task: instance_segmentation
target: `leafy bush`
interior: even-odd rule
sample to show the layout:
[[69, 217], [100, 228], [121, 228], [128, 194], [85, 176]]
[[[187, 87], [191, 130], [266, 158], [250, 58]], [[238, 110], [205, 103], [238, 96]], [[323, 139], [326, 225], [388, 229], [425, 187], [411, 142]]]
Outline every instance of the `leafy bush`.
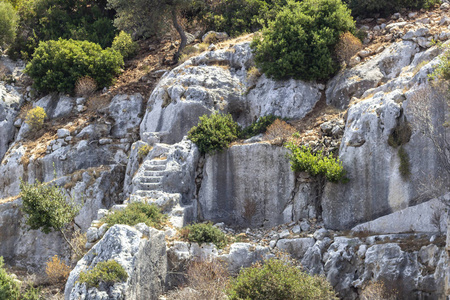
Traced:
[[281, 118], [271, 114], [270, 115], [264, 116], [259, 118], [258, 120], [242, 130], [240, 136], [242, 138], [249, 138], [256, 135], [267, 132], [266, 131], [268, 126], [269, 127], [275, 120]]
[[229, 146], [229, 144], [238, 138], [239, 134], [239, 127], [237, 123], [233, 121], [231, 114], [226, 115], [214, 113], [210, 116], [204, 115], [198, 119], [200, 120], [198, 125], [193, 127], [188, 133], [188, 138], [197, 145], [202, 153], [213, 153], [221, 150]]
[[123, 31], [121, 31], [113, 40], [111, 48], [121, 53], [124, 58], [131, 58], [137, 53], [138, 49], [138, 43], [134, 42], [130, 34], [127, 33]]
[[48, 262], [47, 260], [45, 272], [48, 278], [52, 284], [62, 283], [66, 281], [71, 271], [70, 267], [68, 266], [62, 261], [60, 259], [57, 255], [54, 255]]
[[341, 33], [354, 31], [355, 26], [349, 10], [340, 0], [307, 0], [300, 2], [289, 1], [283, 10], [278, 13], [276, 19], [263, 29], [262, 37], [257, 35], [251, 45], [255, 52], [255, 63], [267, 75], [276, 79], [284, 79], [291, 78], [306, 80], [326, 79], [338, 69], [338, 65], [333, 59], [334, 49]]
[[46, 234], [54, 230], [62, 231], [63, 227], [74, 219], [80, 209], [72, 203], [67, 202], [63, 191], [56, 186], [48, 184], [46, 185], [38, 182], [34, 184], [28, 184], [22, 181], [20, 185], [22, 202], [23, 203], [22, 210], [25, 214], [26, 225], [30, 227], [30, 229], [37, 230], [39, 229]]
[[350, 61], [351, 58], [362, 49], [362, 45], [361, 41], [350, 32], [345, 32], [340, 35], [339, 40], [339, 41], [336, 46], [336, 54], [339, 62], [343, 64], [348, 65]]
[[106, 1], [88, 0], [81, 1], [73, 0], [29, 0], [25, 1], [18, 1], [17, 8], [20, 17], [19, 28], [20, 33], [13, 44], [8, 53], [12, 58], [22, 58], [29, 59], [40, 41], [56, 40], [60, 38], [67, 39], [86, 40], [99, 44], [104, 48], [111, 46], [116, 31], [112, 22], [115, 12], [105, 9]]
[[428, 9], [432, 7], [437, 3], [440, 3], [440, 0], [343, 0], [348, 6], [351, 10], [353, 15], [362, 17], [371, 16], [378, 13], [384, 16], [387, 16], [392, 13], [397, 12], [402, 8], [413, 9], [419, 9], [423, 8]]
[[4, 268], [4, 266], [3, 257], [0, 256], [0, 299], [19, 299], [20, 293], [20, 286], [10, 275], [9, 276]]
[[128, 275], [126, 271], [119, 263], [114, 260], [107, 260], [109, 261], [100, 262], [92, 269], [85, 272], [81, 272], [79, 278], [79, 282], [86, 283], [88, 287], [99, 287], [99, 283], [105, 283], [108, 285], [112, 285], [117, 282], [122, 282], [128, 279]]
[[229, 299], [234, 300], [250, 299], [255, 300], [283, 300], [287, 299], [296, 300], [322, 300], [338, 299], [330, 284], [322, 277], [309, 275], [288, 262], [276, 259], [271, 259], [266, 261], [262, 264], [258, 263], [248, 268], [242, 269], [237, 278], [231, 281], [230, 287], [228, 291]]
[[18, 19], [17, 13], [11, 4], [7, 2], [0, 1], [0, 46], [4, 46], [9, 44], [13, 42], [16, 34]]
[[127, 205], [125, 209], [113, 212], [113, 213], [106, 216], [101, 220], [108, 224], [108, 228], [116, 224], [123, 224], [127, 225], [132, 226], [136, 225], [140, 223], [144, 223], [148, 226], [158, 228], [156, 229], [161, 229], [164, 221], [166, 220], [167, 216], [161, 213], [159, 207], [154, 204], [150, 204], [139, 202], [135, 202]]
[[121, 67], [124, 64], [122, 55], [117, 51], [110, 49], [103, 50], [99, 45], [86, 41], [65, 40], [60, 39], [56, 41], [41, 42], [35, 52], [33, 58], [27, 66], [25, 71], [34, 81], [34, 87], [38, 90], [44, 92], [58, 91], [59, 92], [72, 92], [78, 79], [85, 76], [89, 76], [95, 80], [100, 87], [111, 85], [114, 76], [119, 73]]
[[216, 31], [225, 31], [231, 36], [237, 36], [243, 33], [249, 33], [259, 30], [269, 20], [273, 20], [276, 14], [286, 2], [286, 0], [222, 0], [218, 2], [219, 3], [208, 10], [204, 8], [199, 12], [199, 16], [204, 22], [207, 28], [213, 29]]
[[43, 125], [44, 121], [47, 116], [44, 109], [41, 107], [37, 106], [36, 108], [32, 109], [28, 112], [26, 116], [25, 123], [29, 125], [32, 130], [36, 130], [40, 129]]
[[184, 227], [181, 231], [182, 238], [190, 242], [193, 242], [201, 244], [204, 243], [211, 243], [215, 244], [218, 248], [222, 248], [226, 246], [228, 242], [227, 236], [218, 228], [214, 226], [210, 223], [199, 223], [190, 225]]
[[308, 148], [304, 146], [299, 146], [293, 142], [288, 142], [286, 147], [292, 151], [289, 157], [291, 164], [291, 169], [296, 172], [306, 172], [313, 176], [321, 175], [331, 182], [345, 181], [345, 175], [346, 173], [339, 159], [335, 159], [331, 154], [328, 156], [323, 155], [321, 151], [314, 153]]

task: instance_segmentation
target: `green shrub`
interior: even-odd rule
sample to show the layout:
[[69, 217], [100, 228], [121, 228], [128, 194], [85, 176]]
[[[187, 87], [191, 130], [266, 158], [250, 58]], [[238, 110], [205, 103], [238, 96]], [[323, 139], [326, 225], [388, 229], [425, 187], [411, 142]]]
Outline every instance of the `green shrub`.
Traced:
[[249, 138], [256, 135], [263, 133], [265, 133], [268, 127], [277, 119], [281, 119], [282, 118], [269, 114], [271, 115], [264, 116], [259, 118], [258, 120], [242, 130], [240, 136], [242, 138]]
[[22, 204], [22, 210], [25, 214], [26, 225], [31, 229], [35, 230], [39, 229], [46, 234], [54, 230], [62, 231], [66, 224], [72, 221], [79, 211], [79, 207], [67, 201], [63, 191], [56, 186], [48, 184], [42, 184], [38, 182], [34, 184], [28, 184], [22, 181], [20, 185]]
[[18, 18], [16, 11], [10, 3], [0, 1], [0, 46], [4, 46], [13, 43], [16, 33]]
[[134, 56], [137, 53], [138, 49], [138, 44], [132, 40], [132, 39], [131, 35], [123, 31], [121, 31], [114, 39], [111, 48], [121, 53], [124, 58], [130, 58]]
[[29, 125], [32, 130], [39, 130], [43, 126], [45, 118], [47, 117], [45, 110], [41, 107], [37, 106], [36, 108], [32, 109], [28, 112], [26, 116], [25, 123]]
[[450, 80], [450, 48], [447, 46], [448, 47], [444, 48], [444, 53], [440, 56], [440, 60], [438, 65], [435, 69], [432, 74], [429, 75], [431, 79], [433, 79]]
[[148, 226], [156, 228], [161, 229], [164, 221], [166, 220], [167, 216], [161, 212], [160, 208], [154, 204], [150, 204], [139, 202], [135, 202], [127, 205], [125, 209], [113, 212], [113, 213], [106, 216], [101, 220], [108, 224], [108, 228], [116, 224], [123, 224], [131, 226], [134, 226], [140, 223], [144, 223]]
[[201, 244], [204, 243], [213, 243], [219, 248], [223, 248], [228, 244], [228, 240], [226, 235], [218, 228], [214, 226], [210, 223], [198, 223], [190, 225], [184, 227], [181, 231], [182, 238], [190, 242], [193, 242]]
[[255, 53], [255, 63], [267, 75], [276, 79], [283, 79], [292, 78], [306, 80], [327, 79], [338, 69], [339, 65], [333, 58], [335, 46], [341, 34], [348, 31], [353, 32], [355, 28], [354, 22], [350, 14], [350, 10], [339, 0], [307, 0], [300, 2], [289, 1], [282, 11], [278, 13], [276, 19], [263, 29], [262, 37], [257, 35], [251, 45]]
[[221, 150], [229, 146], [229, 144], [238, 138], [239, 134], [239, 127], [237, 123], [233, 121], [231, 114], [226, 115], [214, 113], [210, 116], [204, 115], [198, 119], [200, 120], [198, 125], [193, 127], [188, 133], [188, 138], [197, 145], [202, 153], [213, 153]]
[[20, 286], [11, 276], [7, 274], [6, 270], [4, 268], [3, 257], [0, 256], [0, 299], [6, 299], [4, 300], [15, 299], [19, 299], [20, 293]]
[[411, 173], [410, 168], [410, 161], [409, 156], [405, 149], [404, 150], [403, 146], [400, 146], [398, 150], [398, 155], [400, 160], [399, 171], [401, 175], [404, 179], [407, 179]]
[[17, 8], [20, 18], [18, 30], [19, 34], [7, 53], [14, 58], [22, 58], [29, 59], [40, 41], [56, 40], [60, 38], [67, 39], [86, 40], [99, 44], [104, 48], [111, 46], [116, 31], [112, 22], [115, 12], [105, 9], [106, 1], [88, 0], [81, 1], [73, 0], [28, 0], [17, 2]]
[[437, 3], [441, 2], [438, 0], [344, 0], [344, 1], [352, 11], [352, 15], [361, 17], [372, 16], [377, 13], [381, 14], [383, 16], [387, 16], [392, 13], [398, 12], [402, 8], [413, 9], [415, 10], [423, 8], [428, 9], [432, 7]]
[[288, 142], [286, 146], [292, 152], [289, 156], [292, 170], [296, 172], [306, 172], [313, 176], [321, 175], [331, 182], [346, 181], [345, 175], [346, 173], [342, 165], [342, 163], [339, 159], [335, 159], [332, 155], [326, 156], [320, 151], [316, 153], [314, 153], [308, 148], [304, 146], [299, 146], [292, 142]]
[[293, 300], [325, 300], [338, 299], [330, 284], [322, 277], [309, 275], [288, 262], [276, 259], [270, 259], [261, 264], [256, 264], [248, 268], [242, 269], [236, 279], [232, 280], [228, 292], [229, 300], [244, 300], [248, 299], [257, 300], [284, 300], [288, 299]]
[[199, 17], [203, 20], [207, 27], [216, 31], [225, 31], [231, 36], [237, 36], [243, 33], [247, 33], [254, 32], [262, 28], [262, 25], [267, 23], [267, 21], [274, 19], [276, 14], [282, 6], [286, 4], [286, 0], [221, 0], [209, 10], [204, 8], [199, 14]]
[[124, 64], [122, 55], [117, 51], [110, 49], [103, 50], [99, 45], [86, 41], [65, 40], [61, 39], [56, 41], [41, 42], [35, 52], [33, 58], [27, 66], [25, 71], [34, 81], [34, 87], [38, 90], [44, 92], [58, 91], [59, 92], [73, 92], [78, 79], [85, 76], [90, 76], [96, 81], [99, 87], [107, 86], [111, 84], [114, 76], [119, 73], [121, 67]]
[[128, 277], [128, 275], [126, 271], [119, 263], [114, 260], [107, 260], [109, 261], [100, 262], [93, 268], [85, 272], [81, 272], [78, 281], [81, 283], [85, 283], [88, 287], [99, 287], [100, 283], [105, 283], [108, 285], [113, 285], [114, 283], [126, 281]]

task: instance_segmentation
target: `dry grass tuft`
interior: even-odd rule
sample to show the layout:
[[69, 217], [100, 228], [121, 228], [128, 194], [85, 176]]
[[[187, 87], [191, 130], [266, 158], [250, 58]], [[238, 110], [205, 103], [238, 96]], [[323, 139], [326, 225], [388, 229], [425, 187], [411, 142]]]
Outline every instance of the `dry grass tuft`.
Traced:
[[170, 300], [195, 300], [199, 299], [218, 300], [224, 299], [225, 295], [224, 291], [228, 284], [229, 278], [229, 274], [225, 267], [217, 260], [210, 261], [212, 262], [202, 261], [193, 261], [188, 268], [187, 275], [188, 285], [185, 287], [169, 293], [167, 299]]
[[360, 40], [351, 33], [350, 32], [346, 32], [341, 34], [338, 42], [336, 46], [336, 54], [338, 59], [340, 63], [347, 65], [349, 64], [351, 58], [358, 52], [362, 49], [362, 44]]
[[386, 284], [382, 281], [377, 281], [375, 282], [370, 282], [363, 290], [361, 296], [361, 300], [396, 300], [398, 292], [394, 289], [387, 288]]
[[62, 261], [60, 259], [57, 255], [55, 255], [46, 263], [46, 267], [45, 271], [49, 280], [50, 283], [53, 284], [62, 283], [66, 281], [69, 275], [71, 270], [69, 266], [68, 266]]
[[87, 97], [93, 94], [97, 89], [97, 85], [96, 81], [92, 78], [88, 76], [85, 76], [78, 79], [75, 85], [75, 92], [77, 96], [86, 97]]
[[279, 119], [276, 119], [267, 129], [267, 130], [264, 136], [264, 140], [272, 141], [270, 143], [274, 144], [280, 145], [287, 141], [296, 131], [296, 129], [295, 128], [284, 121]]

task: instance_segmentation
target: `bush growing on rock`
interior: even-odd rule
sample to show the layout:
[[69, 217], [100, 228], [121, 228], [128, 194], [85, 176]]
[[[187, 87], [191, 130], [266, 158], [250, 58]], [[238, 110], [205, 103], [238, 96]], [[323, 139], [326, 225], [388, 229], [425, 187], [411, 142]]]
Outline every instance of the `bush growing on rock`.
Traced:
[[210, 116], [204, 115], [198, 119], [200, 120], [198, 125], [193, 127], [188, 133], [188, 138], [198, 146], [199, 150], [203, 153], [213, 153], [228, 147], [230, 143], [237, 139], [239, 135], [239, 127], [237, 123], [233, 121], [231, 114], [224, 115], [218, 113], [214, 113]]
[[190, 242], [193, 242], [201, 244], [204, 243], [211, 243], [215, 244], [218, 248], [222, 248], [226, 246], [228, 242], [227, 236], [218, 228], [214, 226], [210, 223], [199, 223], [190, 225], [184, 227], [181, 231], [182, 238]]
[[255, 52], [255, 63], [267, 75], [276, 79], [283, 79], [292, 78], [305, 80], [328, 79], [338, 68], [338, 63], [333, 59], [335, 46], [341, 34], [348, 31], [354, 31], [355, 25], [348, 8], [339, 0], [307, 0], [300, 2], [288, 1], [287, 5], [277, 15], [276, 19], [263, 29], [262, 36], [256, 37], [251, 45]]
[[321, 175], [331, 182], [345, 181], [345, 175], [346, 173], [339, 159], [335, 159], [332, 155], [326, 156], [320, 151], [314, 154], [312, 150], [304, 146], [299, 146], [293, 142], [288, 142], [286, 147], [293, 152], [289, 155], [292, 170], [296, 172], [306, 172], [313, 176]]
[[47, 116], [44, 109], [41, 107], [37, 106], [36, 108], [32, 109], [27, 113], [25, 123], [29, 125], [32, 130], [38, 130], [43, 126], [44, 122], [44, 121]]
[[275, 120], [279, 119], [281, 118], [271, 114], [266, 116], [260, 117], [257, 121], [246, 127], [241, 131], [240, 137], [245, 139], [266, 132], [267, 128], [275, 122]]
[[343, 0], [348, 6], [351, 10], [353, 15], [362, 17], [371, 16], [378, 13], [384, 16], [392, 13], [397, 12], [402, 8], [413, 9], [422, 9], [420, 8], [428, 9], [434, 6], [435, 4], [440, 3], [440, 0]]
[[54, 255], [48, 262], [47, 260], [45, 272], [48, 278], [52, 284], [62, 283], [66, 281], [71, 271], [70, 267], [68, 266], [62, 261], [60, 259], [57, 255]]
[[77, 79], [85, 76], [89, 76], [95, 80], [100, 88], [111, 84], [114, 76], [118, 74], [124, 63], [122, 55], [117, 51], [110, 49], [104, 50], [97, 44], [86, 41], [65, 40], [60, 39], [56, 41], [41, 42], [35, 52], [32, 59], [26, 67], [25, 71], [34, 81], [34, 86], [38, 91], [45, 92], [50, 92], [55, 91], [73, 93]]
[[14, 278], [7, 274], [6, 270], [4, 268], [3, 257], [0, 256], [0, 299], [19, 299], [20, 293], [20, 286], [17, 281], [14, 280]]
[[252, 299], [253, 300], [283, 300], [287, 299], [296, 300], [325, 300], [338, 299], [330, 284], [322, 277], [309, 275], [287, 261], [276, 259], [270, 259], [262, 263], [257, 263], [250, 267], [242, 269], [236, 279], [232, 280], [228, 293], [230, 300]]
[[139, 202], [135, 202], [127, 205], [125, 209], [116, 211], [106, 216], [102, 220], [103, 222], [108, 224], [108, 228], [116, 224], [122, 224], [132, 226], [134, 226], [140, 223], [144, 223], [148, 226], [156, 228], [161, 230], [163, 223], [167, 217], [167, 215], [163, 214], [158, 206], [154, 204], [150, 204]]
[[89, 287], [99, 287], [100, 283], [105, 283], [108, 285], [112, 285], [117, 282], [122, 282], [128, 279], [128, 275], [126, 271], [119, 263], [114, 260], [107, 260], [109, 261], [100, 262], [93, 268], [85, 272], [81, 272], [79, 278], [79, 282], [84, 283]]

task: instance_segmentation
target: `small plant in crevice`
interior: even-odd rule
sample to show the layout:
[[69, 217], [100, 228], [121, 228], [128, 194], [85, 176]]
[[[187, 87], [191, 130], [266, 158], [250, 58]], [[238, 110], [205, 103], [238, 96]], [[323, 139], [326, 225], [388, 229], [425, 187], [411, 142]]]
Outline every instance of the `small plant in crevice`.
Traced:
[[331, 154], [327, 156], [320, 151], [313, 153], [311, 149], [307, 147], [298, 145], [291, 141], [286, 144], [286, 148], [292, 151], [288, 156], [291, 163], [291, 169], [296, 172], [306, 172], [313, 176], [318, 176], [316, 175], [324, 176], [328, 181], [336, 183], [340, 182], [347, 183], [346, 173], [340, 160], [335, 158]]
[[45, 110], [41, 107], [37, 106], [37, 107], [30, 110], [28, 112], [26, 116], [25, 123], [29, 125], [32, 130], [37, 130], [41, 129], [44, 123], [44, 121], [47, 116]]
[[148, 145], [143, 145], [139, 147], [138, 152], [138, 159], [141, 161], [145, 158], [152, 149], [154, 147], [152, 147]]
[[70, 267], [68, 266], [62, 261], [60, 259], [57, 255], [55, 255], [47, 261], [46, 266], [45, 272], [50, 282], [50, 283], [54, 284], [61, 283], [66, 281], [71, 271]]
[[249, 138], [256, 135], [263, 133], [265, 133], [268, 127], [278, 119], [282, 119], [280, 117], [270, 114], [268, 115], [260, 117], [256, 122], [255, 122], [241, 130], [240, 135], [239, 137], [245, 139]]
[[206, 115], [200, 116], [198, 125], [193, 127], [188, 133], [188, 138], [198, 146], [200, 152], [212, 154], [226, 148], [235, 140], [239, 137], [239, 125], [235, 122], [230, 114], [225, 114], [214, 113], [209, 116]]
[[410, 175], [411, 174], [410, 167], [410, 161], [408, 153], [406, 151], [403, 146], [400, 146], [398, 150], [398, 155], [400, 160], [399, 171], [401, 175], [404, 179], [407, 179]]
[[279, 144], [281, 145], [289, 139], [293, 134], [297, 132], [297, 130], [292, 126], [283, 120], [277, 119], [268, 127], [266, 132], [264, 136], [264, 140], [271, 140], [273, 144]]
[[181, 238], [190, 242], [193, 242], [201, 244], [204, 243], [211, 243], [215, 244], [219, 248], [224, 248], [228, 243], [228, 239], [226, 235], [218, 228], [214, 226], [210, 223], [196, 223], [183, 227], [180, 231]]
[[88, 287], [99, 287], [100, 283], [104, 283], [108, 285], [113, 285], [114, 283], [126, 281], [128, 279], [128, 275], [124, 267], [120, 265], [117, 261], [111, 259], [111, 260], [100, 262], [93, 268], [85, 272], [81, 272], [79, 276], [79, 283], [85, 283]]
[[160, 209], [156, 204], [150, 204], [139, 202], [135, 202], [129, 204], [122, 210], [115, 211], [101, 219], [102, 222], [107, 223], [109, 228], [116, 224], [122, 224], [132, 226], [134, 226], [140, 223], [144, 223], [148, 226], [153, 227], [160, 230], [163, 226], [163, 224], [167, 218], [167, 215], [163, 214]]

